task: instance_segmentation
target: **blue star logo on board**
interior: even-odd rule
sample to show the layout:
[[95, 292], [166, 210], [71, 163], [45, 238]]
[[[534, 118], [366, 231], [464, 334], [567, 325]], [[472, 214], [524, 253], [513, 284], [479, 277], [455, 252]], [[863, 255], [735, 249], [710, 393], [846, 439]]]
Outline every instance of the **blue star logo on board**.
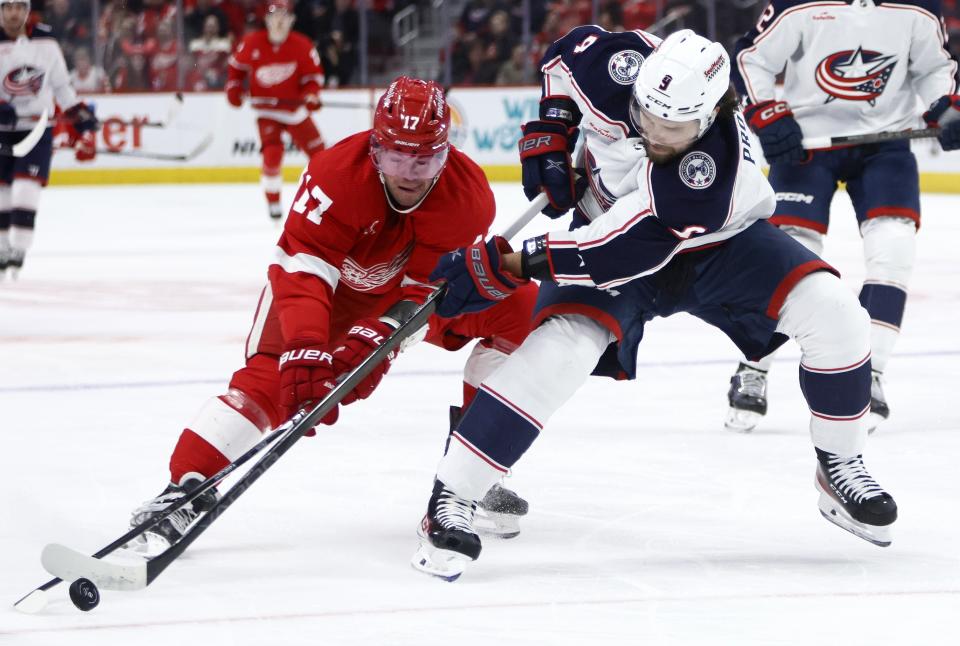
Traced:
[[876, 100], [883, 92], [898, 61], [894, 55], [885, 55], [879, 52], [859, 47], [855, 50], [844, 50], [825, 57], [816, 68], [815, 79], [819, 87], [827, 94], [826, 104], [838, 99], [853, 101], [867, 101], [871, 106], [875, 105]]
[[708, 188], [714, 181], [716, 177], [716, 164], [709, 154], [699, 151], [694, 151], [684, 156], [679, 165], [679, 173], [681, 180], [689, 187], [698, 190]]
[[639, 75], [639, 71], [644, 58], [640, 53], [634, 50], [623, 50], [611, 56], [608, 66], [608, 70], [611, 78], [617, 83], [623, 85], [632, 85]]

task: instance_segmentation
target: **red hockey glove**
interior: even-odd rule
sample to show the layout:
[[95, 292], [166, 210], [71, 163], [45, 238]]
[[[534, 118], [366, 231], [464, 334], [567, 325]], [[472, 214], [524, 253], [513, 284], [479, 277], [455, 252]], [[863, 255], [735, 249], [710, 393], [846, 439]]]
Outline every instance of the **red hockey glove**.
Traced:
[[948, 151], [960, 149], [960, 95], [946, 95], [936, 100], [922, 116], [928, 127], [940, 127], [941, 131], [938, 138], [943, 150]]
[[243, 102], [244, 96], [243, 87], [239, 84], [228, 84], [226, 88], [226, 96], [228, 103], [235, 107], [241, 107]]
[[[368, 318], [356, 322], [350, 329], [344, 342], [333, 348], [333, 366], [337, 376], [350, 372], [379, 347], [394, 330], [393, 326], [378, 319]], [[389, 370], [396, 355], [396, 351], [392, 351], [340, 402], [345, 405], [369, 397]]]
[[302, 99], [303, 103], [307, 110], [312, 112], [320, 110], [322, 104], [320, 98], [315, 94], [311, 93], [303, 96]]
[[526, 283], [527, 279], [515, 277], [501, 268], [501, 255], [512, 252], [509, 242], [500, 236], [495, 236], [488, 241], [476, 243], [470, 246], [442, 256], [430, 277], [431, 281], [446, 280], [446, 291], [436, 311], [440, 317], [450, 318], [466, 313], [482, 311], [505, 299], [515, 291], [519, 285]]
[[759, 138], [764, 155], [768, 163], [778, 163], [782, 162], [793, 163], [804, 161], [807, 157], [807, 153], [802, 144], [802, 131], [787, 103], [781, 101], [767, 100], [748, 106], [744, 111], [744, 115], [751, 127]]
[[80, 162], [85, 162], [95, 160], [97, 152], [95, 134], [94, 130], [88, 130], [80, 135], [76, 140], [74, 144], [75, 155], [75, 159]]
[[[279, 361], [280, 379], [280, 404], [287, 419], [309, 403], [321, 400], [336, 385], [332, 354], [324, 346], [308, 345], [291, 349], [282, 354]], [[336, 422], [339, 414], [339, 408], [337, 405], [319, 423], [330, 425]], [[307, 435], [314, 434], [312, 430]]]

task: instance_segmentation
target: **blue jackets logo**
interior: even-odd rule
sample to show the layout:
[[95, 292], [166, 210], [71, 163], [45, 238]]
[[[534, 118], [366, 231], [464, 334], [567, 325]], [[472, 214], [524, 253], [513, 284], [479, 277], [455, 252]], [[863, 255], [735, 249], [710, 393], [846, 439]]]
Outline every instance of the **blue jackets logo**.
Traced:
[[684, 156], [679, 165], [679, 173], [682, 181], [691, 188], [699, 190], [709, 187], [714, 181], [716, 177], [716, 164], [710, 155], [700, 151], [695, 151]]
[[635, 81], [639, 74], [640, 67], [644, 59], [640, 53], [634, 50], [623, 50], [610, 57], [608, 68], [611, 78], [617, 83], [623, 85], [630, 85]]
[[14, 69], [7, 74], [2, 83], [4, 91], [13, 96], [25, 96], [38, 94], [43, 84], [44, 76], [43, 70], [27, 65], [25, 65]]
[[872, 107], [876, 100], [883, 92], [897, 63], [896, 57], [859, 47], [855, 50], [844, 50], [825, 57], [817, 66], [815, 76], [818, 86], [827, 94], [826, 103], [839, 99], [854, 101], [867, 101]]

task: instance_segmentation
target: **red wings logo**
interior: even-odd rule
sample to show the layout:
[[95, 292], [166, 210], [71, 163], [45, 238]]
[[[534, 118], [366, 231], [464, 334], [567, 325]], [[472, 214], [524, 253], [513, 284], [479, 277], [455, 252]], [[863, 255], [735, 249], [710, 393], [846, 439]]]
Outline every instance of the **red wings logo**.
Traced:
[[13, 96], [21, 96], [34, 95], [38, 94], [43, 84], [44, 76], [43, 70], [31, 66], [25, 65], [10, 71], [4, 78], [2, 84], [5, 92]]
[[882, 94], [897, 63], [896, 57], [858, 47], [857, 50], [845, 50], [827, 56], [817, 66], [815, 79], [818, 85], [827, 95], [826, 103], [839, 99], [855, 101], [868, 101], [872, 107], [877, 98]]
[[369, 267], [362, 267], [353, 259], [349, 257], [345, 258], [341, 267], [341, 280], [352, 289], [362, 292], [371, 291], [386, 284], [400, 273], [407, 263], [413, 250], [412, 242], [389, 262], [379, 263]]
[[293, 75], [298, 64], [295, 61], [290, 63], [284, 63], [270, 64], [259, 67], [255, 72], [255, 77], [259, 85], [266, 87], [277, 85], [285, 81]]

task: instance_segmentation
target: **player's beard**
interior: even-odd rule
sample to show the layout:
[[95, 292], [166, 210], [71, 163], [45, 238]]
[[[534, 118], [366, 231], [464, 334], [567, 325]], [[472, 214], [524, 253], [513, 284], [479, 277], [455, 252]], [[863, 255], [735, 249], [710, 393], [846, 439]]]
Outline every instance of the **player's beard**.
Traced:
[[667, 164], [684, 152], [687, 148], [676, 148], [651, 144], [641, 137], [641, 142], [648, 158], [653, 163], [657, 165]]

